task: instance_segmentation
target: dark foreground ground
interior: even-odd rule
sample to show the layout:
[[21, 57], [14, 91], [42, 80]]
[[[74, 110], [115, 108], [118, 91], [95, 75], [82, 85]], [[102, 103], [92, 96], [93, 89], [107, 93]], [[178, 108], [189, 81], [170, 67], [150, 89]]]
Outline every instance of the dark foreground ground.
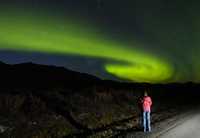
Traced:
[[[165, 124], [159, 131], [158, 124], [159, 124], [182, 114], [188, 113], [191, 109], [200, 104], [199, 100], [200, 94], [200, 85], [192, 83], [156, 85], [132, 83], [122, 83], [111, 81], [101, 80], [93, 76], [67, 70], [63, 68], [57, 67], [38, 65], [30, 63], [14, 65], [9, 65], [2, 63], [0, 65], [0, 85], [0, 137], [11, 138], [60, 138], [87, 137], [94, 138], [103, 137], [107, 138], [116, 137], [138, 137], [145, 136], [138, 125], [140, 113], [138, 106], [138, 100], [142, 95], [144, 90], [148, 90], [153, 100], [152, 117], [153, 130], [156, 135], [160, 130], [165, 129]], [[176, 118], [173, 122], [177, 120]]]

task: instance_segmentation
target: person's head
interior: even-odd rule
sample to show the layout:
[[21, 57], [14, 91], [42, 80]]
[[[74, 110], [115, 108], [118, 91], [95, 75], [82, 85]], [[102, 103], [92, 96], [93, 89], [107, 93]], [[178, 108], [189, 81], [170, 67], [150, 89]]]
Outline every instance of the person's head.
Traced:
[[144, 96], [148, 96], [148, 94], [146, 90], [144, 93]]

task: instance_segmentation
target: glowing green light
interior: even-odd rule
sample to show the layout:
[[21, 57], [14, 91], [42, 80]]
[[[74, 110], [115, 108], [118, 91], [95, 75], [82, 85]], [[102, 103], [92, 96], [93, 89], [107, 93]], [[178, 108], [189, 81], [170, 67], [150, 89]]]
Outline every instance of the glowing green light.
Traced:
[[144, 51], [139, 50], [134, 48], [135, 43], [131, 48], [125, 44], [112, 40], [110, 40], [98, 33], [98, 31], [89, 27], [82, 23], [76, 24], [75, 25], [76, 21], [73, 22], [65, 17], [51, 17], [47, 15], [43, 15], [37, 16], [32, 13], [24, 13], [17, 11], [19, 12], [6, 12], [6, 14], [0, 13], [0, 49], [12, 50], [25, 51], [30, 51], [50, 53], [63, 54], [70, 54], [77, 55], [94, 57], [113, 60], [114, 61], [120, 61], [118, 62], [105, 64], [105, 70], [109, 73], [123, 79], [131, 80], [139, 82], [161, 82], [165, 81], [171, 77], [173, 70], [171, 66], [164, 60], [156, 57]]

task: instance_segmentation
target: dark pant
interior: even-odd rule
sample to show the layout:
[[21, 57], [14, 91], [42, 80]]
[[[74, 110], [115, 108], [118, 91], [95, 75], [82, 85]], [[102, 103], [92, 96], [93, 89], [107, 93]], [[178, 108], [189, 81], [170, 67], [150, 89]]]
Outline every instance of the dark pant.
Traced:
[[150, 112], [148, 111], [144, 111], [143, 114], [143, 123], [144, 131], [145, 133], [148, 129], [149, 133], [151, 131], [150, 120]]

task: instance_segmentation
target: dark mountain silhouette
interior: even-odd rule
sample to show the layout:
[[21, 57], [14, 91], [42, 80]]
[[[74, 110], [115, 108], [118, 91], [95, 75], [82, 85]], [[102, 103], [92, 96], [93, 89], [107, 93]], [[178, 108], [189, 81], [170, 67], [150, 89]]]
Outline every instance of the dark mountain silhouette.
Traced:
[[65, 67], [60, 67], [44, 65], [35, 64], [30, 62], [31, 63], [27, 63], [17, 64], [11, 65], [0, 62], [0, 77], [1, 87], [29, 87], [35, 87], [33, 88], [40, 87], [55, 87], [59, 86], [64, 87], [70, 87], [87, 85], [95, 83], [96, 83], [101, 80], [100, 79], [94, 76], [85, 73], [81, 73], [69, 70], [64, 68]]
[[177, 87], [190, 86], [199, 86], [199, 85], [192, 82], [182, 83], [159, 84], [154, 85], [147, 83], [120, 82], [112, 80], [102, 80], [99, 78], [95, 76], [86, 73], [82, 73], [70, 70], [63, 67], [52, 66], [48, 65], [44, 65], [36, 64], [31, 62], [16, 64], [11, 65], [0, 61], [0, 80], [1, 88], [6, 87], [15, 87], [26, 88], [24, 87], [33, 88], [41, 88], [46, 87], [44, 88], [55, 87], [61, 87], [74, 88], [79, 86], [80, 87], [85, 86], [83, 87], [91, 86], [95, 84], [99, 85], [108, 86], [119, 87], [130, 88], [134, 87], [141, 88], [146, 89], [144, 88], [158, 87], [173, 88]]

